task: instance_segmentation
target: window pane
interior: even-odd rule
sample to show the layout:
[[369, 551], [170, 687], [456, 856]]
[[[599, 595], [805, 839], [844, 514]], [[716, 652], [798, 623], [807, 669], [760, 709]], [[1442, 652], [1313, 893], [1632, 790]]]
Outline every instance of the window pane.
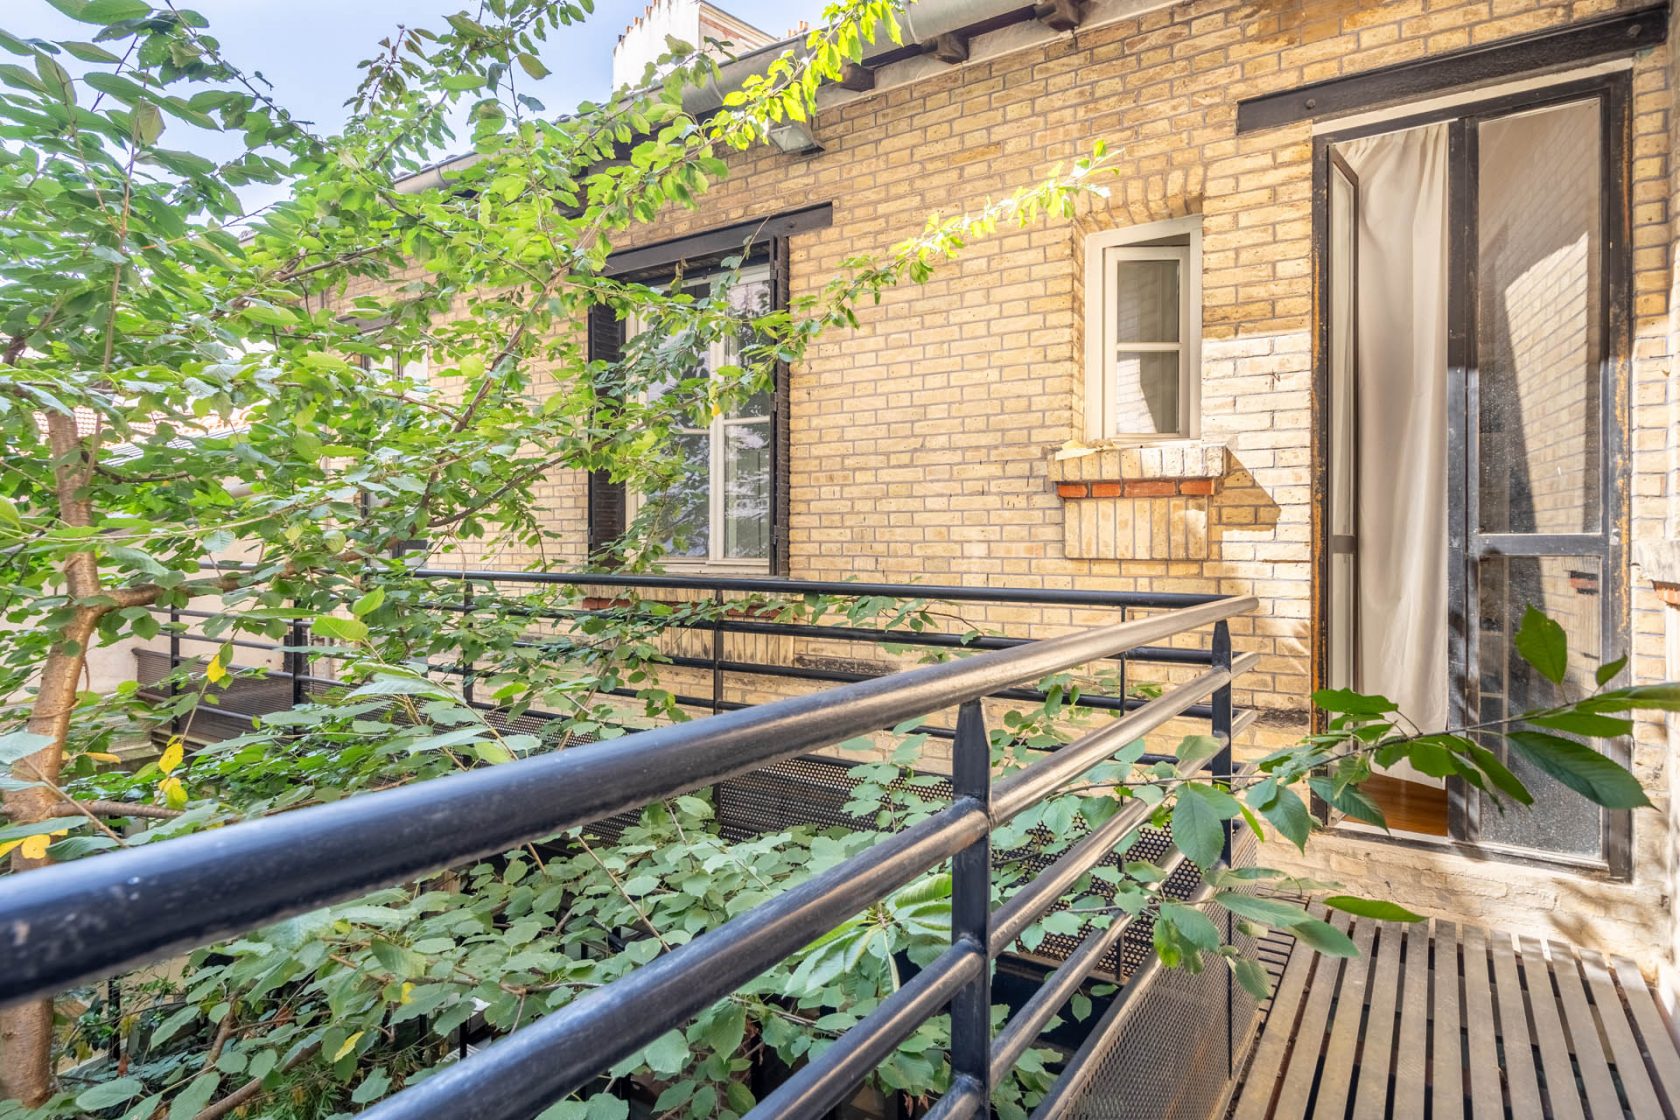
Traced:
[[1601, 253], [1600, 112], [1596, 99], [1494, 120], [1479, 128], [1479, 301], [1477, 331], [1479, 360], [1480, 522], [1483, 531], [1534, 533], [1596, 532], [1600, 529], [1602, 300]]
[[674, 485], [651, 499], [659, 503], [657, 530], [659, 536], [669, 547], [668, 555], [673, 557], [705, 559], [709, 556], [710, 436], [703, 432], [679, 432], [673, 434], [674, 451], [682, 460], [682, 471]]
[[[725, 340], [725, 360], [732, 365], [740, 362], [743, 349], [760, 340], [750, 321], [767, 313], [773, 308], [774, 290], [770, 278], [765, 275], [757, 278], [739, 281], [729, 289], [728, 300], [732, 312], [740, 319], [735, 335]], [[754, 392], [744, 403], [726, 413], [731, 417], [766, 417], [771, 412], [771, 393], [767, 387]]]
[[[1481, 560], [1478, 650], [1480, 719], [1484, 721], [1579, 699], [1594, 690], [1594, 674], [1601, 661], [1600, 605], [1600, 563], [1595, 557], [1492, 557]], [[1602, 813], [1598, 808], [1511, 752], [1504, 761], [1536, 798], [1532, 809], [1502, 813], [1484, 798], [1479, 815], [1481, 840], [1552, 852], [1598, 857], [1601, 852]], [[1563, 682], [1556, 686], [1529, 666], [1515, 650], [1511, 638], [1528, 606], [1540, 609], [1564, 628], [1568, 639], [1568, 664]], [[1503, 754], [1507, 749], [1491, 737], [1483, 744]]]
[[770, 469], [770, 428], [767, 422], [725, 425], [724, 511], [725, 557], [732, 559], [765, 559], [769, 554]]
[[1121, 352], [1116, 356], [1112, 379], [1117, 433], [1122, 434], [1173, 434], [1182, 430], [1179, 420], [1180, 353], [1176, 351], [1154, 352]]
[[1112, 339], [1119, 344], [1136, 343], [1178, 342], [1181, 317], [1179, 263], [1175, 260], [1123, 260], [1117, 262], [1115, 276], [1115, 314]]

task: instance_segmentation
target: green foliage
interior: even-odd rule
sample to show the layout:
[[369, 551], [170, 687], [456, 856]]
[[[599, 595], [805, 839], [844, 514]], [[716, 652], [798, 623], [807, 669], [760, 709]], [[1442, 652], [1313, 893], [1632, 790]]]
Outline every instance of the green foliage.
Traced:
[[[725, 278], [703, 290], [630, 283], [604, 275], [606, 257], [638, 227], [695, 202], [775, 122], [808, 118], [817, 88], [898, 24], [888, 0], [840, 0], [809, 37], [702, 122], [682, 111], [683, 86], [710, 75], [711, 61], [677, 45], [645, 85], [557, 118], [518, 89], [519, 76], [545, 73], [549, 37], [589, 14], [588, 2], [494, 0], [435, 29], [403, 27], [368, 62], [344, 133], [317, 135], [226, 55], [196, 12], [137, 0], [52, 0], [91, 41], [1, 40], [0, 162], [0, 435], [9, 447], [0, 510], [0, 763], [55, 756], [3, 779], [7, 796], [133, 803], [123, 830], [54, 809], [0, 828], [0, 851], [64, 861], [599, 740], [687, 717], [667, 679], [672, 635], [738, 612], [771, 620], [979, 634], [933, 602], [856, 597], [585, 604], [579, 592], [420, 578], [427, 561], [555, 544], [539, 487], [558, 470], [600, 471], [652, 497], [610, 558], [636, 568], [657, 566], [680, 465], [670, 433], [747, 399], [828, 331], [853, 327], [889, 287], [920, 282], [979, 236], [1071, 212], [1104, 167], [1096, 153], [975, 213], [931, 217], [920, 234], [881, 254], [851, 257], [837, 276], [787, 309], [735, 307]], [[88, 1010], [63, 1024], [58, 1055], [78, 1063], [42, 1109], [0, 1104], [4, 1120], [89, 1116], [183, 1120], [252, 1084], [266, 1116], [323, 1117], [380, 1101], [453, 1056], [464, 1031], [506, 1032], [620, 976], [944, 805], [940, 779], [923, 771], [926, 735], [907, 725], [871, 741], [849, 809], [867, 827], [724, 838], [704, 796], [653, 805], [617, 836], [587, 829], [287, 921], [195, 953], [177, 975], [125, 978], [120, 1022], [95, 991], [75, 993]], [[1380, 823], [1360, 784], [1400, 760], [1518, 803], [1532, 799], [1501, 759], [1512, 749], [1583, 796], [1613, 808], [1644, 803], [1631, 776], [1578, 740], [1625, 735], [1634, 709], [1680, 709], [1673, 686], [1610, 689], [1615, 663], [1585, 699], [1529, 715], [1526, 731], [1410, 735], [1391, 701], [1344, 691], [1318, 693], [1329, 729], [1226, 783], [1189, 773], [1221, 745], [1204, 735], [1178, 744], [1179, 769], [1129, 742], [1072, 788], [996, 829], [998, 898], [1131, 802], [1217, 884], [1212, 903], [1162, 900], [1162, 870], [1142, 860], [1096, 867], [1021, 939], [1029, 949], [1120, 916], [1150, 920], [1163, 961], [1193, 969], [1218, 956], [1248, 991], [1264, 991], [1265, 973], [1221, 941], [1209, 904], [1333, 952], [1353, 951], [1344, 934], [1253, 884], [1312, 894], [1326, 888], [1261, 869], [1219, 869], [1228, 829], [1268, 825], [1301, 846], [1315, 827], [1306, 794]], [[624, 1061], [612, 1072], [663, 1116], [731, 1117], [751, 1109], [751, 1062], [767, 1053], [790, 1065], [820, 1052], [950, 942], [950, 879], [942, 868], [831, 931], [797, 956]], [[197, 661], [147, 693], [78, 694], [68, 736], [26, 730], [33, 681], [56, 671], [75, 681], [89, 647], [186, 633]], [[236, 684], [264, 683], [269, 670], [236, 660], [245, 641], [280, 642], [341, 684], [189, 755], [193, 719]], [[1080, 696], [1122, 689], [1112, 666], [1042, 680], [1042, 703], [1013, 705], [993, 722], [993, 762], [1010, 772], [1099, 723]], [[920, 1027], [878, 1071], [881, 1087], [924, 1101], [948, 1083], [948, 1027], [938, 1018]], [[644, 326], [618, 363], [591, 362], [576, 327], [598, 306]], [[1556, 625], [1530, 614], [1516, 645], [1544, 677], [1564, 680], [1568, 650]], [[1023, 1117], [1050, 1080], [1041, 1054], [1029, 1053], [992, 1102], [1002, 1117]], [[596, 1087], [545, 1117], [622, 1120], [627, 1102]], [[692, 357], [725, 335], [740, 340], [737, 366], [704, 376]], [[124, 765], [114, 747], [154, 733], [173, 736], [157, 759]], [[285, 200], [246, 214], [239, 190], [285, 183]], [[1404, 917], [1397, 906], [1336, 895], [1327, 904], [1369, 916]], [[208, 132], [238, 142], [219, 162], [197, 153]], [[464, 153], [436, 177], [397, 181], [455, 150]], [[113, 1031], [122, 1034], [124, 1070], [102, 1062]], [[512, 720], [540, 710], [542, 731], [516, 731]], [[453, 109], [466, 109], [467, 135], [449, 133]]]

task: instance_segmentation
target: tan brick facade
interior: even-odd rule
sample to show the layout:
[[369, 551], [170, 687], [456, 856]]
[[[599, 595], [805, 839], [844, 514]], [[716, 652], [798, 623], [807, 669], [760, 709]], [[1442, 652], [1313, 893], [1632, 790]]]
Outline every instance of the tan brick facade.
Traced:
[[[833, 202], [833, 227], [792, 238], [793, 293], [814, 291], [850, 253], [883, 249], [919, 231], [928, 213], [972, 209], [1088, 152], [1099, 138], [1119, 154], [1111, 199], [1083, 206], [1077, 219], [983, 240], [923, 286], [894, 291], [861, 314], [861, 328], [825, 338], [791, 377], [791, 576], [1257, 594], [1262, 609], [1233, 627], [1237, 649], [1263, 655], [1236, 700], [1266, 710], [1269, 739], [1300, 730], [1312, 681], [1314, 575], [1313, 434], [1312, 128], [1308, 123], [1237, 136], [1237, 99], [1591, 17], [1629, 4], [1551, 0], [1415, 0], [1352, 2], [1200, 0], [1117, 18], [1118, 4], [1096, 0], [1082, 29], [1007, 50], [976, 41], [972, 62], [867, 94], [841, 94], [815, 121], [822, 153], [802, 158], [764, 147], [731, 158], [734, 173], [691, 212], [672, 213], [646, 240], [697, 232], [822, 200]], [[1090, 232], [1192, 214], [1202, 217], [1201, 439], [1224, 444], [1229, 463], [1218, 484], [1056, 472], [1054, 449], [1083, 433], [1082, 240]], [[1573, 938], [1655, 961], [1670, 943], [1666, 830], [1655, 813], [1637, 821], [1632, 884], [1349, 837], [1326, 837], [1309, 866], [1425, 909]], [[1671, 531], [1676, 469], [1671, 355], [1671, 213], [1680, 188], [1668, 165], [1675, 134], [1669, 50], [1662, 46], [1633, 57], [1632, 203], [1636, 350], [1631, 399], [1632, 540]], [[1634, 678], [1662, 678], [1663, 608], [1651, 590], [1633, 585]], [[583, 557], [585, 484], [579, 476], [549, 482], [554, 517], [576, 529], [570, 553], [541, 558], [558, 567]], [[1642, 726], [1635, 769], [1666, 806], [1665, 747], [1657, 723]], [[1136, 537], [1138, 522], [1166, 525], [1162, 545]], [[512, 567], [538, 557], [503, 552], [493, 560]], [[1064, 611], [1051, 625], [1080, 621]]]

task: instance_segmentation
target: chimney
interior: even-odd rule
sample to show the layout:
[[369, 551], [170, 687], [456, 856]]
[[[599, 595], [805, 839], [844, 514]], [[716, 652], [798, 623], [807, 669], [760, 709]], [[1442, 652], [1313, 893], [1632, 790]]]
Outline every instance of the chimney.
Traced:
[[615, 88], [641, 86], [647, 66], [669, 51], [668, 37], [706, 51], [719, 59], [732, 57], [775, 42], [773, 37], [704, 0], [651, 0], [641, 16], [637, 17], [620, 36], [613, 52], [612, 81]]

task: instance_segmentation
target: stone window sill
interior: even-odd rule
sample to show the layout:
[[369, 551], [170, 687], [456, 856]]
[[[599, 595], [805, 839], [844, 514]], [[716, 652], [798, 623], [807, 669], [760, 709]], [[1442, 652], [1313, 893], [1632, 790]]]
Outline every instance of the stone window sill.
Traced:
[[1057, 450], [1050, 459], [1049, 476], [1061, 498], [1073, 500], [1092, 498], [1155, 498], [1179, 496], [1210, 496], [1217, 493], [1227, 472], [1228, 452], [1223, 441], [1173, 440], [1135, 445], [1104, 443], [1088, 445], [1068, 444]]
[[1093, 445], [1067, 444], [1054, 453], [1049, 464], [1049, 476], [1063, 502], [1064, 552], [1068, 558], [1095, 559], [1206, 560], [1209, 556], [1208, 529], [1212, 498], [1219, 493], [1229, 466], [1225, 443], [1199, 440], [1172, 440], [1138, 445], [1107, 443]]

